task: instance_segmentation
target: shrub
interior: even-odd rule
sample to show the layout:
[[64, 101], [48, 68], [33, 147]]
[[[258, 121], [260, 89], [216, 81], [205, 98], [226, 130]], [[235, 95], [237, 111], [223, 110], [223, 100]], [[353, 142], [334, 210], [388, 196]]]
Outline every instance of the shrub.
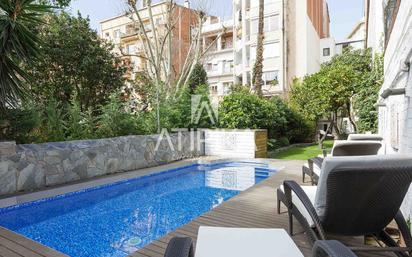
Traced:
[[219, 127], [231, 129], [268, 129], [268, 138], [277, 140], [270, 143], [275, 147], [288, 145], [290, 143], [302, 142], [306, 141], [310, 135], [312, 130], [306, 121], [292, 109], [279, 97], [273, 97], [269, 99], [257, 97], [257, 95], [251, 94], [246, 90], [240, 88], [224, 98], [219, 107]]
[[26, 143], [36, 141], [33, 131], [40, 125], [41, 121], [40, 113], [35, 108], [29, 109], [25, 107], [21, 109], [12, 109], [6, 110], [0, 118], [0, 140], [14, 140], [18, 143]]
[[117, 94], [112, 94], [109, 98], [109, 103], [102, 107], [101, 112], [102, 112], [98, 119], [98, 124], [97, 135], [102, 138], [122, 136], [131, 135], [140, 133], [136, 115], [126, 111], [125, 105]]
[[207, 73], [201, 63], [197, 63], [194, 68], [193, 72], [189, 78], [188, 82], [188, 86], [191, 93], [196, 92], [196, 89], [200, 86], [207, 85], [208, 83], [207, 77]]
[[61, 141], [65, 140], [65, 136], [66, 122], [63, 114], [62, 107], [54, 100], [49, 101], [45, 108], [45, 112], [43, 118], [43, 127], [41, 135], [43, 137], [41, 141], [47, 141], [52, 142]]

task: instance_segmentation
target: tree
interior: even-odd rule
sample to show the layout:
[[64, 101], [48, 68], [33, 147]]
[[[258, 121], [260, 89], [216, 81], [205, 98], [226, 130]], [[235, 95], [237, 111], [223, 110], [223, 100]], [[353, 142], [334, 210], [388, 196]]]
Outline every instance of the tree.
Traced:
[[253, 76], [252, 83], [253, 85], [252, 90], [258, 94], [259, 96], [263, 95], [262, 91], [263, 81], [263, 54], [264, 48], [263, 50], [264, 30], [264, 0], [259, 0], [259, 7], [258, 30], [257, 39], [256, 54], [256, 58], [255, 65], [253, 69]]
[[36, 0], [2, 0], [0, 3], [0, 110], [5, 111], [6, 108], [13, 108], [17, 107], [29, 92], [25, 84], [30, 78], [21, 65], [27, 65], [38, 57], [41, 41], [37, 35], [36, 29], [42, 22], [42, 16], [50, 11], [50, 6], [38, 4]]
[[383, 55], [375, 55], [371, 72], [367, 73], [358, 91], [353, 100], [353, 105], [355, 112], [356, 117], [358, 118], [357, 123], [358, 132], [371, 132], [376, 133], [378, 129], [378, 113], [376, 110], [376, 103], [379, 96], [379, 91], [383, 83]]
[[193, 72], [189, 78], [188, 82], [188, 86], [190, 90], [191, 93], [195, 92], [197, 88], [201, 85], [208, 85], [207, 73], [201, 63], [197, 63], [194, 68]]
[[[379, 68], [373, 68], [371, 54], [370, 50], [355, 50], [347, 49], [342, 54], [335, 57], [328, 63], [322, 65], [319, 72], [305, 77], [302, 81], [296, 81], [292, 87], [291, 100], [293, 104], [304, 116], [316, 121], [324, 117], [330, 120], [330, 125], [327, 132], [334, 130], [337, 135], [341, 135], [342, 131], [338, 123], [338, 116], [347, 115], [356, 130], [359, 124], [366, 120], [370, 124], [373, 119], [370, 115], [372, 103], [377, 101], [378, 97], [377, 92], [381, 84], [382, 72]], [[355, 115], [360, 119], [357, 123], [355, 120]], [[320, 140], [322, 144], [325, 137]]]
[[100, 38], [94, 30], [90, 29], [89, 20], [82, 17], [80, 14], [76, 17], [72, 17], [64, 12], [59, 13], [61, 14], [51, 15], [47, 18], [47, 24], [41, 28], [40, 37], [44, 43], [41, 49], [42, 58], [33, 63], [29, 72], [34, 77], [36, 77], [36, 83], [31, 83], [31, 89], [35, 94], [38, 102], [46, 102], [52, 99], [56, 99], [63, 107], [71, 102], [74, 95], [76, 97], [81, 111], [85, 111], [91, 108], [94, 112], [107, 102], [110, 95], [124, 85], [123, 75], [125, 70], [119, 67], [121, 60], [114, 55], [111, 51], [113, 46]]
[[[207, 0], [197, 0], [191, 3], [197, 10], [193, 12], [180, 14], [176, 12], [176, 4], [174, 0], [166, 0], [167, 9], [163, 16], [165, 23], [161, 28], [156, 24], [153, 15], [153, 1], [149, 0], [140, 0], [145, 2], [147, 8], [148, 20], [144, 20], [137, 6], [139, 2], [138, 0], [127, 0], [129, 8], [129, 17], [133, 22], [139, 41], [142, 42], [143, 50], [143, 54], [136, 55], [146, 60], [148, 65], [147, 72], [148, 77], [152, 80], [156, 90], [155, 98], [157, 115], [157, 125], [159, 133], [161, 128], [160, 105], [161, 100], [160, 98], [161, 92], [166, 92], [166, 98], [175, 97], [180, 97], [179, 92], [185, 92], [180, 89], [187, 86], [190, 78], [195, 69], [196, 65], [201, 59], [225, 32], [225, 29], [217, 36], [215, 40], [208, 45], [203, 45], [202, 38], [202, 33], [203, 25], [206, 19], [206, 13], [211, 1]], [[190, 42], [185, 59], [178, 74], [175, 73], [172, 66], [172, 54], [173, 42], [172, 38], [175, 33], [175, 30], [183, 14], [193, 18], [190, 22], [191, 30]], [[126, 55], [132, 56], [130, 53]]]
[[310, 130], [307, 123], [303, 120], [302, 116], [297, 113], [291, 108], [279, 97], [265, 98], [260, 97], [255, 94], [250, 94], [249, 90], [242, 89], [238, 89], [229, 95], [225, 96], [219, 107], [219, 127], [230, 129], [267, 129], [269, 138], [289, 142], [301, 142], [306, 141], [310, 133]]

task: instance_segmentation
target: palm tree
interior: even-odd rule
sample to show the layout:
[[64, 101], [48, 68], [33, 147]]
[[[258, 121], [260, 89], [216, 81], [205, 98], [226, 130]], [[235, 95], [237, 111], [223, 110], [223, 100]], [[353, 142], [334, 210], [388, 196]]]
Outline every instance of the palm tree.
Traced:
[[259, 95], [259, 97], [263, 95], [262, 91], [263, 81], [262, 77], [263, 75], [263, 52], [264, 30], [264, 0], [259, 0], [259, 8], [258, 31], [257, 41], [256, 52], [256, 58], [255, 65], [253, 71], [253, 77], [252, 81], [253, 87], [253, 91]]
[[27, 89], [25, 85], [29, 78], [27, 74], [22, 68], [22, 64], [27, 64], [38, 56], [39, 52], [40, 41], [36, 33], [36, 29], [42, 22], [42, 15], [50, 11], [52, 7], [42, 4], [38, 4], [36, 0], [1, 0], [0, 3], [0, 110], [4, 110], [8, 108], [16, 107], [27, 95]]

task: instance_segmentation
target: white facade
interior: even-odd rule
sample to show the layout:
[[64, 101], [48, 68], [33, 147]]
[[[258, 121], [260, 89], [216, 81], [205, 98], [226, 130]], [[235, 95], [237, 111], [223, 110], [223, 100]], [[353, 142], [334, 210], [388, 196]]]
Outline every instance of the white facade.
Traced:
[[346, 47], [350, 47], [355, 50], [358, 49], [365, 49], [366, 31], [365, 21], [363, 19], [357, 23], [351, 32], [346, 39], [337, 41], [332, 37], [321, 39], [321, 44], [320, 42], [321, 47], [320, 49], [321, 63], [329, 62], [333, 56], [341, 54]]
[[412, 75], [410, 65], [412, 58], [412, 1], [402, 1], [394, 25], [390, 38], [386, 47], [384, 60], [385, 80], [380, 92], [381, 96], [388, 89], [406, 89], [406, 94], [393, 95], [380, 97], [379, 102], [379, 128], [380, 134], [387, 140], [386, 153], [412, 153], [412, 106], [411, 102], [412, 92]]
[[[247, 0], [234, 0], [233, 5], [234, 35], [234, 50], [235, 72], [235, 82], [245, 85], [251, 85], [253, 68], [255, 63], [258, 33], [259, 1]], [[283, 9], [282, 1], [276, 0], [265, 0], [264, 4], [264, 33], [263, 74], [264, 85], [262, 89], [264, 95], [278, 94], [283, 93], [282, 88], [283, 80], [281, 75], [283, 68], [282, 57], [282, 13]]]
[[382, 0], [370, 0], [366, 1], [368, 13], [367, 14], [367, 47], [372, 49], [373, 53], [382, 53], [384, 46], [384, 28], [383, 5]]
[[287, 21], [288, 22], [287, 26], [288, 32], [285, 36], [288, 43], [289, 52], [294, 52], [295, 54], [289, 54], [288, 58], [289, 60], [288, 64], [289, 76], [294, 77], [302, 78], [306, 75], [316, 73], [320, 68], [320, 57], [319, 53], [320, 49], [320, 38], [307, 14], [307, 1], [296, 1], [296, 4], [290, 1], [288, 7], [289, 11]]
[[233, 20], [223, 22], [219, 18], [209, 17], [203, 27], [203, 44], [204, 50], [207, 50], [207, 54], [203, 59], [203, 64], [208, 75], [208, 81], [210, 86], [211, 94], [214, 99], [218, 99], [228, 93], [230, 88], [234, 83], [234, 65], [233, 42]]
[[[384, 83], [380, 91], [380, 95], [377, 106], [379, 115], [379, 134], [384, 138], [386, 154], [394, 154], [399, 153], [412, 155], [412, 71], [411, 67], [412, 57], [412, 1], [401, 1], [396, 16], [396, 9], [390, 15], [394, 21], [391, 26], [389, 21], [386, 30], [386, 35], [388, 39], [386, 46], [384, 45], [385, 41], [384, 28], [384, 20], [390, 18], [382, 16], [383, 10], [388, 2], [387, 0], [369, 0], [368, 25], [368, 35], [367, 45], [373, 48], [374, 52], [384, 52]], [[412, 210], [412, 190], [410, 190], [404, 202], [402, 209], [407, 218], [411, 218]]]
[[[313, 24], [308, 16], [308, 10], [307, 1], [301, 0], [297, 3], [293, 1], [279, 0], [265, 0], [264, 13], [264, 34], [263, 73], [263, 94], [267, 96], [274, 95], [287, 95], [290, 82], [295, 78], [318, 72], [321, 62], [320, 49], [321, 39]], [[220, 97], [225, 95], [229, 92], [228, 87], [233, 84], [241, 84], [251, 86], [253, 69], [255, 64], [257, 40], [259, 9], [259, 1], [251, 0], [233, 0], [233, 20], [223, 22], [216, 18], [209, 18], [203, 27], [204, 45], [207, 46], [220, 33], [224, 32], [223, 37], [232, 36], [232, 49], [220, 49], [221, 43], [218, 39], [217, 43], [205, 57], [204, 64], [207, 72], [212, 94]], [[329, 18], [325, 1], [324, 12], [322, 18], [328, 22], [323, 25], [328, 27]], [[229, 70], [228, 61], [231, 66]]]

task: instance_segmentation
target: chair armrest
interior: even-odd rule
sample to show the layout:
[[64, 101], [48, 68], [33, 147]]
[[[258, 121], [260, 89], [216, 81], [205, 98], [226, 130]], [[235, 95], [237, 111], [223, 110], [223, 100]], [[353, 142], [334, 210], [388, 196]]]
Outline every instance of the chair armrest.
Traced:
[[165, 252], [164, 257], [192, 257], [194, 256], [193, 243], [191, 238], [189, 237], [173, 237], [169, 242]]
[[412, 247], [412, 240], [411, 231], [401, 211], [399, 210], [395, 217], [395, 222], [396, 222], [404, 240], [407, 247]]
[[309, 161], [316, 165], [320, 168], [321, 168], [324, 160], [324, 158], [318, 157], [314, 157], [316, 158], [312, 158], [307, 161]]
[[332, 240], [330, 241], [316, 241], [312, 252], [312, 257], [357, 257], [350, 249], [338, 241]]
[[321, 239], [326, 239], [326, 235], [322, 227], [320, 219], [312, 203], [307, 195], [300, 185], [294, 181], [284, 181], [284, 187], [286, 199], [287, 207], [291, 210], [297, 208], [293, 206], [292, 197], [292, 191], [297, 196], [311, 217], [318, 232], [321, 237]]

